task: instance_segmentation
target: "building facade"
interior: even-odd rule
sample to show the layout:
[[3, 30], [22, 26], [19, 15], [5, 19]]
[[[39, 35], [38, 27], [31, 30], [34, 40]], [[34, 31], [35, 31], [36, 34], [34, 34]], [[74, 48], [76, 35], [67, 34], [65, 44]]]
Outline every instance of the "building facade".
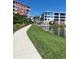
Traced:
[[65, 13], [63, 12], [44, 12], [41, 16], [43, 24], [45, 25], [49, 25], [49, 22], [55, 23], [54, 22], [58, 24], [65, 24]]
[[28, 16], [29, 10], [30, 12], [30, 7], [21, 3], [14, 1], [13, 2], [13, 14], [26, 15]]

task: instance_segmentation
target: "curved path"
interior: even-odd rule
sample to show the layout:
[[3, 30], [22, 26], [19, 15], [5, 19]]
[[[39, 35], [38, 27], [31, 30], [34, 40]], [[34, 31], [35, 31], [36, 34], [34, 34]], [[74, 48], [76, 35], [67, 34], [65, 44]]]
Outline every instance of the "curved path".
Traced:
[[14, 36], [13, 45], [13, 59], [42, 59], [38, 52], [32, 43], [28, 36], [26, 32], [31, 26], [32, 25], [29, 25], [15, 32], [13, 36]]

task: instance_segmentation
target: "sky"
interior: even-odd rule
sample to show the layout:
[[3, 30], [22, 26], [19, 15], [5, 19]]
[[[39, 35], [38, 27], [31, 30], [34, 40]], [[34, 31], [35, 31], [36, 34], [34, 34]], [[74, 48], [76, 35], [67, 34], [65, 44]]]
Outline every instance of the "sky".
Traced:
[[60, 12], [65, 12], [66, 10], [66, 0], [15, 0], [18, 2], [22, 3], [31, 7], [30, 14], [32, 16], [37, 16], [41, 15], [44, 11], [50, 11], [57, 12], [55, 11]]

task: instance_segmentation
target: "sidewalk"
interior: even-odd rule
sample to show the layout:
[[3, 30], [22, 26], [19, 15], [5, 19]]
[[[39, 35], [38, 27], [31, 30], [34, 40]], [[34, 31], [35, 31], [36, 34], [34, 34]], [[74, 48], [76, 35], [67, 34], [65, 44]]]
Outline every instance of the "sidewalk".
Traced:
[[30, 25], [27, 26], [19, 30], [14, 33], [14, 37], [12, 38], [14, 38], [13, 43], [13, 59], [42, 59], [38, 52], [34, 46], [31, 41], [28, 37], [27, 33], [25, 32], [32, 26]]

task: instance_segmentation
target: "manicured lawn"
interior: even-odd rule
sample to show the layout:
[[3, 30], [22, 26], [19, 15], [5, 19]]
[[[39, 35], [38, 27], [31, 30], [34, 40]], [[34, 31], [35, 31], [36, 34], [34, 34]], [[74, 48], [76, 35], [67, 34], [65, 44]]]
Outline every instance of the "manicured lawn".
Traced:
[[43, 58], [44, 59], [66, 59], [66, 39], [62, 37], [60, 37], [50, 33], [43, 30], [39, 27], [35, 25], [31, 25], [33, 26], [27, 31], [29, 32], [27, 32], [31, 40], [37, 49], [40, 54]]

